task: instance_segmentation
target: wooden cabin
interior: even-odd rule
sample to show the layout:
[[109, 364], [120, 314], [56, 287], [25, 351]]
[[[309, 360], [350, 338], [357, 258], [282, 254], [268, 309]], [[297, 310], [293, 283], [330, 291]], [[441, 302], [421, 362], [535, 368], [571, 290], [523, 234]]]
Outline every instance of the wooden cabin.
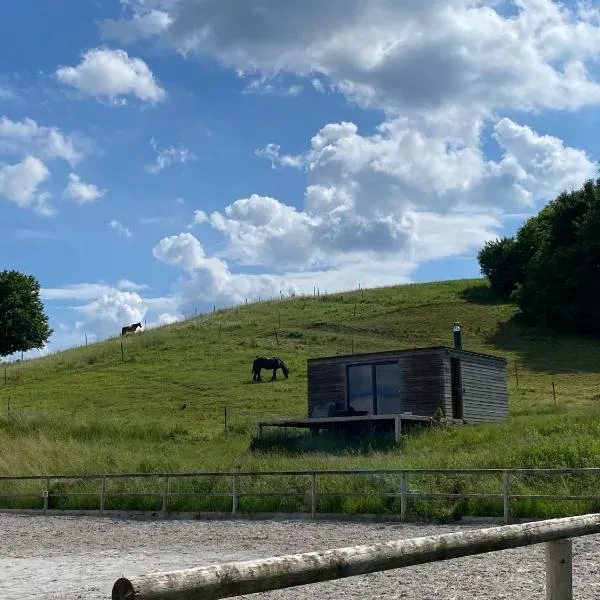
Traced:
[[307, 360], [308, 419], [377, 415], [408, 415], [432, 417], [439, 407], [444, 417], [468, 423], [505, 420], [508, 415], [507, 366], [504, 358], [448, 347], [430, 347], [424, 348], [316, 358]]

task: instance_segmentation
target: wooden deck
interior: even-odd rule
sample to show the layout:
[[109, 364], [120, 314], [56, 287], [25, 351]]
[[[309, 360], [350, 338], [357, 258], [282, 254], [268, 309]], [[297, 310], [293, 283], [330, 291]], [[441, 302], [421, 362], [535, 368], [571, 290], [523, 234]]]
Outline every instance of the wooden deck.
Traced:
[[259, 422], [257, 426], [257, 437], [262, 438], [264, 427], [285, 427], [309, 429], [316, 434], [321, 429], [343, 429], [347, 425], [359, 422], [367, 423], [371, 425], [378, 422], [393, 423], [394, 427], [396, 442], [400, 442], [402, 433], [402, 421], [430, 423], [434, 420], [430, 417], [416, 415], [407, 413], [401, 414], [348, 416], [313, 418], [272, 420]]

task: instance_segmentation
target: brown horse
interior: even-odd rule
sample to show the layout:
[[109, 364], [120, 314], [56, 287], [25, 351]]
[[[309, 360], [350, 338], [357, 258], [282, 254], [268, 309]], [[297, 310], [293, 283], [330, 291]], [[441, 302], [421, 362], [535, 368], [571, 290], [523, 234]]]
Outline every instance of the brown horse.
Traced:
[[137, 329], [142, 327], [141, 323], [139, 321], [138, 323], [130, 324], [132, 325], [122, 327], [121, 337], [127, 334], [128, 333], [134, 333]]

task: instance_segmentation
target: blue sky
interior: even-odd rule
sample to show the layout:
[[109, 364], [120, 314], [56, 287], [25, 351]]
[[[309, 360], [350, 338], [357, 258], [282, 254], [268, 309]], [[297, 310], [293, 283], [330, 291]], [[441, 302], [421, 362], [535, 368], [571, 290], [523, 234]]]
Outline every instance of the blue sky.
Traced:
[[600, 13], [592, 4], [529, 0], [475, 3], [464, 0], [395, 3], [388, 0], [344, 0], [292, 2], [285, 0], [140, 0], [90, 2], [22, 0], [0, 9], [0, 250], [3, 267], [36, 275], [55, 335], [42, 353], [117, 334], [122, 325], [141, 320], [151, 326], [210, 308], [283, 293], [311, 292], [314, 286], [330, 291], [389, 284], [478, 276], [477, 251], [486, 240], [513, 234], [523, 221], [563, 190], [577, 187], [596, 173], [599, 83]]

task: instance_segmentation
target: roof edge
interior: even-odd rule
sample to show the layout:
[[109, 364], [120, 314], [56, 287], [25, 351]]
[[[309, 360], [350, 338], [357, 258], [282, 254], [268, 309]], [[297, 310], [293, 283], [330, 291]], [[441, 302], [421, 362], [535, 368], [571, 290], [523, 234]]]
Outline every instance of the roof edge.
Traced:
[[308, 358], [307, 362], [326, 360], [374, 356], [389, 355], [425, 352], [446, 351], [450, 351], [466, 355], [482, 357], [506, 363], [508, 362], [506, 358], [499, 356], [478, 352], [463, 349], [459, 349], [449, 346], [428, 346], [430, 347], [412, 348], [407, 348], [395, 350], [389, 350], [377, 352], [361, 353], [333, 355]]

